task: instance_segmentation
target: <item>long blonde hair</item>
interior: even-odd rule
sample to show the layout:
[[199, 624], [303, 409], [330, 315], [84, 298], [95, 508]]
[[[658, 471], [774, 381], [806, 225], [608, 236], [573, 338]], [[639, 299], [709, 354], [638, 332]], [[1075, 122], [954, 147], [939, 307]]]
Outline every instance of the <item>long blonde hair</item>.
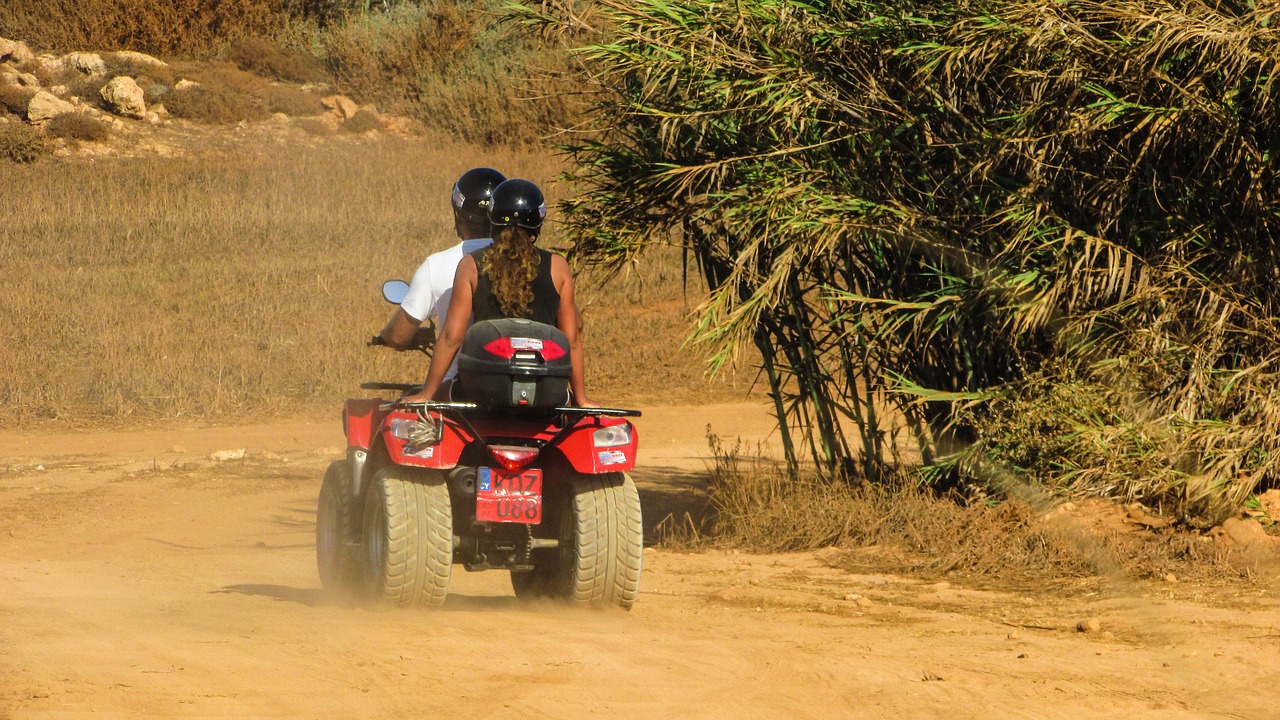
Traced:
[[538, 274], [540, 258], [534, 243], [536, 236], [520, 226], [513, 225], [496, 228], [493, 245], [485, 253], [480, 271], [489, 279], [492, 293], [503, 313], [510, 317], [521, 317], [528, 313], [533, 297], [533, 283]]

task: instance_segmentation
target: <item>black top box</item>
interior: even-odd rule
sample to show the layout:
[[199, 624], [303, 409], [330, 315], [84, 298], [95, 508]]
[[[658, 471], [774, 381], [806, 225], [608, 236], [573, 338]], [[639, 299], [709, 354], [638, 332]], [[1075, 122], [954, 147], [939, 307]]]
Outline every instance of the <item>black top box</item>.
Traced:
[[477, 322], [467, 331], [459, 354], [458, 377], [467, 398], [481, 405], [492, 407], [520, 407], [543, 408], [569, 404], [568, 389], [571, 366], [568, 338], [554, 326], [525, 319], [508, 318]]

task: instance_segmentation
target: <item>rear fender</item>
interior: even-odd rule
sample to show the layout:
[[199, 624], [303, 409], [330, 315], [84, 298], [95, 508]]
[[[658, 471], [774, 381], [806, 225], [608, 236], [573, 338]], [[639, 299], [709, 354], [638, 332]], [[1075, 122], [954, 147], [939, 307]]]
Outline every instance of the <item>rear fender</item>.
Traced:
[[347, 399], [343, 411], [343, 422], [348, 448], [362, 449], [367, 451], [371, 446], [376, 429], [381, 422], [384, 414], [379, 408], [384, 401], [377, 399]]
[[[623, 418], [588, 416], [580, 419], [571, 430], [566, 433], [556, 446], [576, 471], [583, 474], [598, 474], [629, 471], [634, 468], [638, 449], [638, 429]], [[596, 447], [594, 436], [597, 430], [624, 425], [630, 427], [630, 442], [624, 445], [609, 447]]]

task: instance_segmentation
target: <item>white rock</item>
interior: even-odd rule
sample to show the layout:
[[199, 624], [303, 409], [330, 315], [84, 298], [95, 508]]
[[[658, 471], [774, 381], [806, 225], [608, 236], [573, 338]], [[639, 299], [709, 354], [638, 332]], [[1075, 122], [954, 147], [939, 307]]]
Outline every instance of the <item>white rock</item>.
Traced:
[[115, 57], [123, 61], [132, 62], [136, 64], [140, 64], [149, 65], [161, 68], [167, 67], [167, 63], [152, 56], [140, 52], [126, 50], [122, 51], [117, 51], [114, 53]]
[[221, 462], [244, 459], [246, 451], [244, 447], [230, 450], [223, 450], [212, 453], [210, 459]]
[[71, 68], [90, 75], [104, 73], [106, 69], [105, 64], [100, 55], [93, 53], [76, 52], [65, 55], [59, 59], [59, 64], [64, 68]]
[[173, 87], [174, 90], [185, 90], [197, 88], [201, 86], [200, 83], [186, 79], [181, 79], [176, 82]]
[[139, 118], [144, 118], [146, 114], [146, 108], [143, 91], [133, 78], [126, 76], [117, 76], [107, 83], [101, 90], [101, 95], [113, 112], [126, 117]]
[[40, 123], [48, 121], [59, 115], [74, 111], [75, 107], [70, 103], [44, 91], [40, 91], [35, 94], [29, 102], [27, 110], [28, 121], [32, 123]]
[[11, 62], [17, 64], [24, 64], [35, 60], [35, 56], [25, 42], [9, 40], [0, 37], [0, 62]]

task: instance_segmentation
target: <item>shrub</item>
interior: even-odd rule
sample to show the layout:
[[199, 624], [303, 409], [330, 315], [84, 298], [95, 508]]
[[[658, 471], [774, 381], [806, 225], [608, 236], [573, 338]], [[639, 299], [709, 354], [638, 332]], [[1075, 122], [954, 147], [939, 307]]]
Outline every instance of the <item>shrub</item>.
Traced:
[[312, 116], [324, 112], [324, 108], [317, 94], [304, 91], [293, 86], [283, 85], [276, 85], [269, 88], [266, 97], [267, 108], [272, 112], [277, 112], [292, 116]]
[[365, 109], [361, 109], [351, 118], [342, 125], [342, 131], [352, 133], [362, 133], [370, 131], [379, 131], [385, 128], [383, 121], [379, 118], [377, 114]]
[[227, 59], [243, 70], [252, 72], [262, 76], [288, 82], [300, 83], [319, 82], [328, 78], [320, 59], [300, 51], [284, 48], [272, 41], [256, 37], [241, 38], [232, 43], [227, 53]]
[[261, 120], [269, 116], [269, 110], [260, 98], [217, 86], [201, 86], [169, 92], [164, 97], [164, 105], [173, 117], [207, 123], [232, 123], [248, 120]]
[[548, 82], [533, 79], [533, 68], [549, 69], [553, 79], [565, 66], [564, 55], [547, 51], [535, 38], [516, 35], [466, 3], [439, 0], [416, 6], [403, 6], [388, 14], [349, 17], [345, 22], [328, 30], [323, 37], [324, 52], [337, 87], [346, 94], [375, 103], [385, 111], [408, 115], [463, 140], [481, 143], [534, 141], [555, 127], [565, 125], [577, 111], [564, 94], [552, 91]]
[[159, 64], [142, 61], [129, 56], [116, 53], [103, 53], [102, 57], [109, 77], [114, 77], [120, 75], [125, 75], [138, 79], [144, 77], [171, 87], [175, 81], [174, 69], [169, 64]]
[[108, 124], [98, 119], [83, 113], [63, 113], [49, 122], [45, 129], [48, 136], [75, 140], [92, 141], [104, 141], [110, 136], [110, 128]]
[[26, 117], [27, 107], [31, 99], [35, 94], [34, 90], [14, 84], [5, 78], [0, 77], [0, 106], [17, 116]]
[[104, 50], [127, 49], [163, 56], [186, 56], [209, 57], [217, 53], [230, 39], [276, 31], [287, 23], [290, 17], [286, 0], [125, 0], [101, 0], [97, 2], [78, 0], [42, 0], [38, 2], [0, 2], [0, 25], [6, 36], [24, 39], [34, 47], [51, 52], [63, 52], [88, 48]]
[[31, 163], [49, 152], [50, 148], [43, 134], [37, 129], [25, 123], [16, 121], [0, 124], [0, 157], [16, 163]]
[[334, 132], [334, 128], [320, 118], [308, 117], [295, 121], [294, 126], [310, 134], [319, 136], [330, 135]]
[[240, 121], [265, 119], [271, 112], [267, 98], [273, 88], [269, 82], [255, 75], [243, 71], [228, 63], [214, 63], [207, 65], [182, 65], [177, 68], [178, 74], [198, 82], [198, 86], [169, 92], [163, 96], [165, 106], [174, 117], [210, 123], [231, 123]]

